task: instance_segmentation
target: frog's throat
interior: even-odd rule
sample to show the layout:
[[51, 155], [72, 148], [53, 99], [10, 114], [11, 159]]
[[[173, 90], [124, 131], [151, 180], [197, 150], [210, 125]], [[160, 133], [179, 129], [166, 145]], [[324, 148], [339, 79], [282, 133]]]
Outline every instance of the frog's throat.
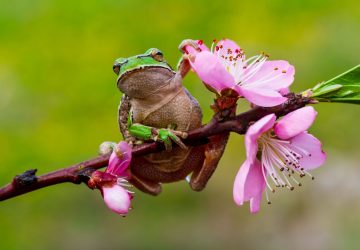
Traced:
[[140, 65], [130, 70], [129, 70], [122, 74], [119, 74], [118, 78], [117, 79], [117, 84], [122, 80], [128, 76], [129, 75], [137, 71], [141, 70], [145, 68], [163, 68], [168, 70], [174, 73], [175, 74], [176, 72], [172, 70], [173, 69], [169, 66], [163, 65], [156, 65], [156, 66], [149, 64], [142, 64], [144, 65]]
[[163, 85], [157, 91], [152, 93], [152, 94], [147, 96], [147, 98], [143, 99], [131, 98], [130, 102], [134, 112], [134, 117], [136, 121], [141, 123], [144, 120], [153, 112], [159, 109], [165, 105], [178, 95], [183, 91], [184, 91], [181, 82], [181, 76], [178, 74], [176, 74], [173, 79], [172, 77], [167, 84]]

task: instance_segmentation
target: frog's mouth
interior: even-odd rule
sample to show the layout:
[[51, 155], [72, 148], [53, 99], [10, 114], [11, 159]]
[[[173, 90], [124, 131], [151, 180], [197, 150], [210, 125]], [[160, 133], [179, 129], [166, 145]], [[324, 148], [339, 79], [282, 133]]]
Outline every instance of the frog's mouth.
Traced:
[[131, 77], [135, 77], [139, 80], [145, 81], [148, 79], [152, 79], [156, 81], [160, 80], [164, 81], [167, 79], [173, 78], [173, 77], [176, 73], [171, 68], [160, 66], [140, 66], [140, 67], [132, 69], [120, 75], [117, 80], [117, 86], [121, 85], [122, 83], [126, 81]]
[[[159, 69], [159, 70], [163, 69], [174, 74], [177, 72], [174, 72], [170, 66], [166, 67], [167, 66], [156, 65], [158, 66], [148, 65], [142, 65], [138, 67], [128, 71], [124, 73], [119, 75], [117, 79], [117, 83], [119, 86], [119, 82], [122, 81], [131, 75], [135, 74], [138, 72], [143, 72], [141, 71], [149, 72]], [[115, 64], [113, 68], [116, 66]]]

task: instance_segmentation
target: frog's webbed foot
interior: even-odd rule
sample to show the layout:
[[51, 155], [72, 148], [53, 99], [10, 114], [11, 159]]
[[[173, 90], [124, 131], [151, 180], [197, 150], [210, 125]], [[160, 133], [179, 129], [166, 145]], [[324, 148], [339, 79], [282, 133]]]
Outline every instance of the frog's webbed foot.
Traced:
[[142, 140], [132, 136], [128, 136], [130, 137], [126, 137], [125, 140], [131, 147], [135, 145], [140, 145], [144, 143], [144, 140]]
[[190, 39], [186, 39], [184, 40], [183, 40], [180, 44], [178, 48], [180, 51], [180, 52], [184, 53], [185, 52], [185, 48], [186, 46], [190, 46], [194, 48], [196, 50], [200, 52], [201, 50], [197, 41]]
[[133, 174], [132, 174], [130, 179], [129, 182], [133, 185], [140, 190], [144, 192], [155, 196], [161, 193], [162, 189], [161, 184], [147, 180], [141, 178]]
[[99, 147], [99, 153], [100, 155], [104, 155], [112, 153], [115, 148], [116, 148], [117, 144], [114, 142], [106, 141], [102, 143], [101, 143]]
[[172, 142], [174, 142], [180, 147], [183, 149], [187, 149], [187, 146], [181, 141], [181, 137], [183, 139], [187, 138], [187, 133], [185, 132], [173, 130], [169, 128], [165, 129], [158, 129], [154, 128], [152, 131], [154, 141], [160, 141], [164, 143], [165, 148], [167, 151], [171, 151], [172, 147]]
[[129, 125], [129, 131], [131, 135], [130, 139], [130, 143], [132, 144], [143, 143], [138, 139], [145, 141], [151, 140], [155, 141], [159, 141], [164, 143], [165, 147], [168, 151], [172, 149], [172, 142], [174, 142], [182, 148], [187, 149], [186, 145], [181, 141], [181, 138], [184, 139], [187, 137], [187, 132], [177, 131], [173, 129], [174, 127], [173, 125], [166, 128], [159, 128], [161, 129], [140, 124], [141, 123], [134, 123]]
[[181, 53], [183, 53], [182, 57], [181, 57], [177, 67], [178, 71], [178, 75], [179, 73], [183, 79], [184, 78], [186, 74], [190, 71], [191, 67], [189, 62], [190, 60], [194, 60], [193, 56], [190, 56], [190, 55], [186, 53], [185, 48], [187, 46], [189, 46], [193, 48], [198, 51], [202, 51], [201, 50], [197, 41], [189, 39], [185, 39], [180, 43], [179, 47], [178, 47]]
[[217, 135], [209, 137], [210, 142], [205, 146], [205, 160], [200, 166], [196, 167], [194, 171], [191, 176], [190, 183], [191, 188], [196, 191], [200, 191], [204, 189], [208, 181], [214, 172], [221, 158], [226, 146], [229, 135], [229, 133], [225, 133]]

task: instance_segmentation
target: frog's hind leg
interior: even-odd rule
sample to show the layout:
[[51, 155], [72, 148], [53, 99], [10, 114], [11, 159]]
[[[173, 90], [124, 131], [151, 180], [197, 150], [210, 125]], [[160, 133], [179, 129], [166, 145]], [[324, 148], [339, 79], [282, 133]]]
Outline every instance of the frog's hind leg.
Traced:
[[131, 174], [131, 178], [130, 178], [129, 182], [133, 185], [138, 189], [144, 192], [155, 196], [161, 193], [162, 189], [161, 184], [148, 180], [142, 179], [144, 178], [139, 177], [135, 174]]
[[208, 181], [214, 172], [222, 156], [226, 146], [229, 137], [229, 133], [223, 133], [225, 134], [216, 135], [209, 138], [209, 143], [205, 147], [205, 158], [202, 165], [195, 168], [190, 180], [190, 185], [192, 189], [196, 191], [200, 191], [204, 189]]

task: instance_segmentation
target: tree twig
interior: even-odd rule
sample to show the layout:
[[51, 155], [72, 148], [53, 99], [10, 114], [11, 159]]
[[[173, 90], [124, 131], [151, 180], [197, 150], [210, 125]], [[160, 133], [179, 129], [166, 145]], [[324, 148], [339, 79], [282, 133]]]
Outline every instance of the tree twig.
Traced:
[[[76, 184], [87, 183], [92, 172], [96, 170], [107, 166], [110, 155], [103, 155], [65, 168], [59, 169], [49, 173], [40, 176], [36, 176], [36, 169], [30, 169], [19, 175], [15, 176], [11, 182], [0, 189], [0, 201], [8, 199], [45, 187], [67, 182]], [[314, 102], [311, 99], [294, 94], [288, 94], [288, 101], [281, 105], [269, 108], [256, 107], [246, 112], [225, 120], [220, 120], [217, 113], [209, 123], [197, 129], [190, 131], [187, 138], [182, 141], [187, 145], [197, 145], [206, 143], [208, 137], [226, 132], [235, 132], [239, 134], [244, 134], [252, 123], [269, 114], [274, 113], [279, 117]], [[134, 147], [133, 152], [134, 157], [164, 150], [164, 146], [160, 143], [154, 142], [150, 142]]]

